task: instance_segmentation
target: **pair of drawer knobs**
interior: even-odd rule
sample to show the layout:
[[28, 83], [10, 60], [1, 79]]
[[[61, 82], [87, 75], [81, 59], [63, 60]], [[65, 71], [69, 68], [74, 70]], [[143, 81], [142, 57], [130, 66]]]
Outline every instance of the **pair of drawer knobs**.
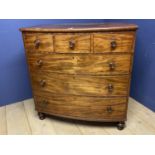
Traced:
[[[44, 101], [41, 101], [41, 105], [44, 106], [50, 105], [48, 104], [50, 103], [46, 100], [42, 100]], [[106, 109], [106, 110], [108, 113], [112, 113], [113, 111], [112, 107], [110, 106], [109, 105]]]
[[[74, 50], [75, 46], [76, 45], [74, 40], [70, 40], [69, 43], [69, 45], [70, 49]], [[114, 49], [118, 46], [117, 45], [116, 41], [111, 41], [111, 48]]]
[[[74, 40], [70, 40], [69, 43], [69, 48], [72, 50], [74, 50], [76, 45], [76, 42]], [[41, 43], [42, 42], [38, 39], [37, 38], [34, 42], [35, 46], [35, 48], [39, 48], [39, 47]], [[111, 41], [111, 48], [114, 49], [118, 46], [117, 45], [116, 41]]]
[[[109, 67], [111, 71], [115, 70], [116, 65], [115, 64], [114, 62], [107, 63], [109, 64]], [[42, 60], [38, 60], [36, 63], [37, 66], [40, 67], [43, 65], [43, 61]]]
[[[108, 84], [107, 88], [109, 93], [111, 93], [113, 91], [114, 87], [112, 84]], [[40, 84], [41, 87], [45, 87], [46, 83], [46, 81], [44, 80], [40, 80], [39, 84]]]

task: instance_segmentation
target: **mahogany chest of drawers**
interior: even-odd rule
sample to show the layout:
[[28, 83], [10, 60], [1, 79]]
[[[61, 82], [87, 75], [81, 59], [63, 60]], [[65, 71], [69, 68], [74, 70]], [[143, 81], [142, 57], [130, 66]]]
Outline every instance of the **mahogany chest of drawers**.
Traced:
[[135, 40], [135, 35], [137, 26], [133, 24], [110, 24], [106, 24], [76, 25], [52, 25], [27, 28], [21, 28], [27, 59], [35, 104], [36, 109], [38, 112], [40, 119], [44, 119], [46, 114], [48, 114], [80, 120], [108, 122], [117, 122], [118, 129], [123, 129], [126, 121], [130, 81]]

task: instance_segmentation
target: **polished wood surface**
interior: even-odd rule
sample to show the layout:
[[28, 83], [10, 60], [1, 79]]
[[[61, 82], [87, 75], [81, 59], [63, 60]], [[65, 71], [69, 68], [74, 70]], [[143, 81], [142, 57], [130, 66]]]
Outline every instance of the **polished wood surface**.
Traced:
[[123, 129], [127, 113], [127, 106], [130, 84], [135, 38], [135, 31], [138, 26], [131, 24], [101, 24], [97, 25], [79, 25], [75, 26], [71, 25], [57, 26], [25, 28], [20, 30], [23, 32], [23, 38], [26, 51], [27, 61], [29, 68], [30, 75], [33, 93], [37, 112], [38, 110], [40, 119], [44, 119], [45, 114], [52, 114], [58, 116], [85, 120], [100, 121], [113, 121], [118, 122], [118, 129]]
[[35, 51], [42, 52], [67, 53], [102, 53], [123, 52], [129, 52], [127, 53], [133, 52], [134, 45], [135, 39], [135, 32], [132, 31], [132, 32], [102, 33], [64, 33], [66, 34], [59, 33], [55, 34], [45, 33], [34, 33], [36, 34], [30, 33], [25, 33], [23, 34], [24, 38], [24, 42], [26, 50], [30, 52]]
[[25, 32], [92, 32], [109, 31], [134, 31], [138, 28], [137, 25], [133, 24], [121, 23], [95, 23], [97, 24], [91, 23], [93, 24], [71, 24], [55, 25], [43, 25], [35, 26], [27, 28], [21, 28], [20, 31]]
[[126, 120], [126, 114], [125, 110], [127, 105], [126, 104], [126, 97], [118, 98], [106, 98], [98, 97], [74, 96], [68, 95], [70, 96], [56, 96], [52, 94], [47, 94], [43, 97], [38, 95], [35, 96], [37, 105], [37, 110], [48, 114], [48, 113], [52, 113], [53, 115], [57, 115], [59, 116], [72, 118], [76, 119], [80, 119], [90, 121], [111, 121]]
[[53, 38], [52, 34], [42, 34], [38, 33], [34, 34], [30, 33], [26, 33], [25, 35], [24, 33], [24, 38], [25, 46], [26, 50], [37, 51], [47, 51], [52, 52], [53, 50]]
[[34, 53], [28, 54], [28, 61], [30, 69], [30, 70], [33, 74], [34, 72], [39, 74], [39, 72], [52, 73], [62, 73], [69, 74], [98, 75], [112, 75], [129, 74], [130, 72], [130, 62], [132, 58], [132, 55], [128, 54], [124, 55], [112, 54], [114, 55], [109, 54], [105, 55], [101, 54], [67, 54], [69, 55], [63, 54], [44, 54], [37, 52], [39, 53]]
[[[50, 73], [46, 74], [45, 73], [42, 75], [38, 74], [31, 74], [32, 81], [33, 85], [32, 85], [34, 92], [37, 91], [47, 91], [56, 94], [69, 94], [87, 96], [126, 96], [128, 92], [127, 90], [128, 86], [129, 78], [128, 76], [112, 76], [114, 77], [108, 76], [95, 76], [75, 75], [77, 76], [66, 74], [54, 74]], [[112, 85], [112, 89], [109, 89], [109, 86]], [[40, 84], [43, 82], [41, 81], [44, 81], [44, 85]]]
[[94, 36], [94, 53], [98, 53], [111, 52], [132, 52], [134, 39], [134, 33], [132, 32], [125, 32], [121, 33], [95, 33]]
[[90, 46], [91, 48], [90, 40], [90, 34], [57, 34], [59, 35], [55, 35], [54, 38], [55, 52], [60, 53], [90, 53]]

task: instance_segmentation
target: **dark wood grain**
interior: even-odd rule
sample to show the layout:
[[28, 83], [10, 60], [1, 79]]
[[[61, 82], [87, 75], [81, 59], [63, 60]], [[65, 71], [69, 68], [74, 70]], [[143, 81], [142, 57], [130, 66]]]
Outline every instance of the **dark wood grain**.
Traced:
[[[31, 72], [40, 72], [57, 73], [76, 74], [83, 74], [102, 75], [106, 75], [129, 74], [130, 65], [130, 61], [132, 57], [130, 54], [124, 55], [116, 55], [90, 54], [59, 54], [48, 54], [34, 53], [32, 54], [28, 54], [28, 61], [30, 68]], [[40, 66], [39, 64], [40, 61]]]
[[63, 117], [85, 120], [92, 121], [111, 121], [119, 122], [119, 128], [122, 129], [122, 124], [124, 128], [124, 121], [126, 120], [130, 85], [135, 38], [137, 26], [133, 24], [106, 24], [98, 24], [76, 25], [40, 26], [19, 29], [22, 31], [28, 66], [29, 70], [36, 109], [40, 114], [50, 114]]
[[[36, 108], [40, 111], [47, 113], [50, 113], [55, 115], [72, 117], [84, 119], [89, 120], [105, 120], [112, 121], [113, 119], [117, 120], [119, 119], [121, 120], [126, 118], [126, 114], [125, 109], [127, 104], [126, 101], [126, 97], [118, 98], [107, 98], [97, 97], [75, 96], [71, 95], [63, 96], [58, 96], [51, 93], [44, 92], [43, 94], [38, 93], [40, 94], [35, 93], [36, 103]], [[111, 108], [111, 111], [108, 111], [108, 108]]]
[[[72, 34], [66, 33], [68, 34], [58, 34], [54, 36], [54, 44], [55, 52], [58, 53], [90, 53], [91, 48], [90, 41], [90, 34], [79, 34], [81, 33], [76, 34]], [[74, 46], [72, 49], [70, 46], [70, 42], [74, 42]]]
[[[97, 53], [114, 52], [132, 52], [134, 38], [134, 34], [135, 33], [131, 32], [115, 33], [117, 32], [113, 33], [94, 33], [94, 52]], [[113, 41], [116, 44], [114, 48], [112, 45]]]
[[92, 23], [94, 24], [71, 24], [55, 25], [43, 25], [35, 26], [27, 28], [21, 28], [20, 31], [25, 32], [93, 32], [110, 31], [135, 31], [138, 27], [138, 26], [134, 24], [120, 23], [96, 23], [98, 24]]
[[[93, 76], [79, 75], [59, 74], [45, 73], [41, 75], [39, 74], [31, 74], [32, 82], [32, 86], [34, 90], [35, 91], [39, 91], [44, 90], [52, 93], [59, 94], [72, 94], [77, 95], [96, 96], [126, 96], [128, 91], [127, 92], [128, 86], [128, 81], [129, 77], [127, 76], [112, 76], [114, 77], [108, 76]], [[44, 87], [41, 86], [40, 83], [43, 79], [46, 83]], [[108, 87], [111, 83], [113, 86], [113, 90], [111, 91], [109, 91]]]
[[[51, 52], [53, 51], [53, 35], [49, 33], [45, 34], [39, 33], [32, 34], [34, 33], [27, 33], [23, 35], [25, 47], [25, 49], [29, 51], [29, 50], [32, 51], [44, 51], [42, 52], [46, 51]], [[38, 40], [39, 42], [38, 46], [36, 46], [36, 43]]]

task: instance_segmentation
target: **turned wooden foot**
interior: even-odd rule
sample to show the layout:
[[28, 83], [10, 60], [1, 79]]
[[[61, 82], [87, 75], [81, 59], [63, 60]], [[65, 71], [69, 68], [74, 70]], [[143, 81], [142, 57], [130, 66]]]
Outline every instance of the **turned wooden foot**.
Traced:
[[119, 122], [117, 125], [118, 130], [123, 130], [125, 127], [125, 122]]
[[46, 117], [46, 115], [44, 113], [38, 112], [38, 115], [40, 120], [44, 120]]

